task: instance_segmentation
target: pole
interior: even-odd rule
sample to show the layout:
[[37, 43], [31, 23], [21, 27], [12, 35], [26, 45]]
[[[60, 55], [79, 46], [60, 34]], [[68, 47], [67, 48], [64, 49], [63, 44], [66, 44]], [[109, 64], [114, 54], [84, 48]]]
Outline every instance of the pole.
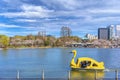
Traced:
[[95, 70], [95, 80], [97, 80], [97, 70]]
[[19, 78], [19, 71], [17, 71], [17, 80], [19, 80], [20, 76]]
[[44, 80], [44, 69], [42, 72], [42, 80]]
[[118, 70], [115, 70], [115, 76], [116, 74], [115, 80], [118, 80]]
[[68, 75], [68, 80], [70, 80], [70, 77], [71, 75], [69, 70]]

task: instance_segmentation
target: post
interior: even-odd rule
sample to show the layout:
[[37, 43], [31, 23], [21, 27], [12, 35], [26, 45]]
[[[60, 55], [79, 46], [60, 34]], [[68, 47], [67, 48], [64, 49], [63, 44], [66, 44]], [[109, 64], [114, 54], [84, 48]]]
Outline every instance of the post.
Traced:
[[116, 74], [115, 80], [118, 80], [118, 70], [115, 70], [115, 76]]
[[69, 70], [68, 75], [68, 80], [70, 80], [70, 77], [71, 75]]
[[42, 80], [44, 80], [44, 69], [42, 72]]
[[95, 80], [97, 80], [97, 70], [95, 70]]
[[19, 78], [19, 71], [17, 71], [17, 77], [16, 75], [17, 80], [19, 80], [20, 76]]

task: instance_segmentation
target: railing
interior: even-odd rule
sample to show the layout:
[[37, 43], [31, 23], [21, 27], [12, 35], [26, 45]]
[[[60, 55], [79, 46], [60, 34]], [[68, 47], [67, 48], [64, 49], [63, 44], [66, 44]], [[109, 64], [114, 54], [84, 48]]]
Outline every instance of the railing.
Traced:
[[[91, 77], [93, 78], [89, 80], [99, 80], [104, 79], [104, 80], [108, 80], [110, 79], [105, 79], [105, 77], [104, 76], [102, 77], [99, 76], [105, 75], [101, 73], [107, 73], [106, 74], [110, 72], [112, 72], [114, 75], [114, 80], [119, 80], [120, 76], [119, 77], [119, 72], [120, 70], [118, 69], [107, 69], [105, 70], [100, 73], [98, 70], [92, 70], [91, 74], [87, 76]], [[80, 73], [81, 73], [85, 74], [83, 75], [84, 77], [86, 73], [87, 75], [86, 71], [87, 73], [87, 70], [79, 70], [83, 72], [77, 72], [79, 71], [75, 72], [70, 70], [71, 71], [66, 71], [65, 75], [66, 74], [68, 75], [64, 76], [64, 78], [62, 79], [67, 80], [76, 80], [77, 79], [78, 80], [79, 78], [75, 76], [80, 75]], [[48, 77], [45, 75], [48, 75], [48, 73], [52, 74], [54, 71], [49, 71], [41, 70], [40, 74], [42, 75], [40, 76], [39, 77], [37, 80], [46, 80], [47, 79], [48, 80]], [[18, 70], [17, 72], [16, 70], [16, 79], [13, 80], [25, 80], [21, 78], [25, 78], [21, 76], [22, 72]], [[82, 80], [87, 80], [89, 79], [88, 77], [88, 79], [85, 77], [86, 78]], [[61, 71], [56, 71], [59, 75], [59, 73]], [[3, 79], [6, 80], [12, 80], [10, 79]], [[54, 74], [56, 74], [55, 72]], [[64, 75], [63, 73], [62, 75]]]

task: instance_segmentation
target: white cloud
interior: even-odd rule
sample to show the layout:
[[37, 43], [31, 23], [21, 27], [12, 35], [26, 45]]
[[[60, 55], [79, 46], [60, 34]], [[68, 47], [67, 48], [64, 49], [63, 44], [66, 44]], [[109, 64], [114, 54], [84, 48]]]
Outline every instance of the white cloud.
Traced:
[[53, 12], [53, 10], [49, 10], [41, 6], [36, 6], [25, 4], [21, 6], [21, 9], [25, 12]]
[[112, 21], [112, 24], [116, 22], [119, 22], [120, 21], [120, 17], [117, 16], [117, 17], [110, 16], [112, 17], [109, 16], [107, 17], [100, 17], [96, 18], [92, 17], [88, 19], [86, 19], [82, 22], [90, 23], [93, 24], [91, 23], [97, 24], [101, 24], [101, 25], [105, 23], [106, 22], [110, 23], [110, 25]]
[[7, 31], [0, 30], [0, 34], [7, 34], [11, 32]]
[[10, 25], [2, 23], [0, 23], [0, 28], [17, 28], [21, 26], [14, 25]]
[[[55, 0], [57, 1], [53, 0], [47, 2], [49, 3], [46, 2], [46, 0], [41, 0], [47, 4], [51, 4], [51, 5], [58, 4], [60, 4], [55, 6], [58, 7], [56, 6], [62, 7], [62, 5], [67, 8], [67, 7], [71, 9], [72, 10], [65, 11], [67, 10], [62, 10], [58, 11], [50, 10], [42, 6], [38, 6], [26, 4], [22, 4], [24, 5], [20, 6], [20, 9], [23, 11], [17, 12], [6, 12], [0, 13], [1, 16], [12, 17], [10, 18], [18, 17], [33, 18], [45, 18], [54, 17], [54, 18], [63, 16], [70, 17], [70, 16], [77, 17], [89, 17], [87, 16], [92, 17], [93, 15], [97, 15], [99, 14], [103, 15], [105, 14], [106, 16], [106, 13], [113, 14], [111, 15], [115, 14], [119, 14], [120, 12], [120, 10], [118, 9], [111, 9], [103, 8], [105, 9], [99, 8], [97, 6], [92, 9], [92, 8], [79, 9], [75, 10], [73, 9], [76, 8], [82, 8], [79, 6], [86, 6], [88, 4], [88, 5], [99, 4], [96, 2], [100, 2], [98, 1], [95, 2], [97, 3], [90, 2], [92, 1], [88, 1], [88, 2], [89, 3], [85, 4], [87, 1], [83, 1], [71, 0], [70, 1], [64, 0]], [[35, 20], [19, 20], [17, 21], [26, 22], [35, 22]]]
[[45, 6], [58, 10], [56, 9], [61, 10], [72, 10], [85, 9], [89, 7], [90, 8], [94, 6], [97, 6], [95, 7], [100, 6], [106, 3], [102, 3], [105, 1], [101, 0], [41, 0], [39, 1], [43, 1], [41, 2], [45, 4], [43, 5], [47, 5]]
[[[78, 32], [87, 31], [86, 29], [90, 29], [92, 33], [91, 27], [96, 29], [98, 29], [96, 28], [101, 27], [97, 25], [100, 24], [102, 26], [105, 26], [105, 22], [112, 24], [113, 24], [120, 21], [120, 4], [119, 6], [120, 1], [118, 0], [112, 0], [108, 1], [102, 0], [37, 0], [41, 2], [42, 3], [37, 3], [37, 1], [32, 3], [33, 0], [18, 0], [20, 2], [16, 3], [19, 5], [15, 7], [12, 6], [13, 4], [17, 5], [15, 3], [17, 0], [13, 1], [9, 0], [4, 0], [7, 4], [11, 4], [12, 7], [12, 9], [15, 9], [15, 11], [13, 10], [9, 10], [11, 7], [2, 12], [1, 10], [0, 15], [0, 16], [4, 16], [13, 19], [13, 21], [18, 23], [22, 22], [22, 26], [24, 26], [29, 22], [29, 24], [25, 27], [21, 27], [25, 31], [28, 33], [34, 31], [32, 32], [36, 32], [42, 30], [41, 26], [45, 26], [47, 31], [53, 33], [59, 30], [63, 26], [69, 26], [75, 31], [80, 31]], [[5, 24], [0, 23], [0, 27], [20, 27], [20, 26], [15, 25], [11, 25]], [[85, 27], [89, 25], [89, 27], [85, 28]], [[28, 26], [32, 26], [33, 27], [28, 27]], [[37, 4], [37, 5], [35, 4], [36, 2]], [[25, 3], [23, 4], [20, 3]], [[99, 27], [95, 27], [97, 26]], [[25, 32], [24, 34], [26, 34]], [[8, 12], [9, 11], [11, 12]], [[25, 25], [24, 24], [25, 22]]]
[[79, 7], [78, 1], [76, 0], [72, 0], [66, 1], [68, 0], [52, 0], [57, 3], [55, 4], [62, 6], [66, 9], [73, 10]]
[[78, 2], [77, 0], [68, 0], [70, 1], [66, 0], [39, 0], [43, 2], [42, 3], [46, 4], [45, 5], [54, 9], [67, 9], [71, 10], [75, 9], [78, 5], [77, 1]]
[[86, 10], [89, 12], [94, 14], [98, 13], [96, 14], [106, 14], [104, 13], [112, 14], [116, 14], [120, 13], [120, 9], [94, 9], [90, 10]]
[[35, 19], [17, 19], [14, 21], [19, 22], [37, 22], [37, 20]]
[[39, 6], [27, 5], [25, 4], [20, 7], [22, 11], [20, 12], [12, 12], [0, 13], [0, 16], [13, 17], [23, 17], [32, 18], [30, 17], [36, 18], [34, 17], [39, 18], [48, 17], [49, 15], [49, 13], [53, 12], [53, 10], [49, 10], [42, 7], [43, 6]]
[[28, 18], [33, 17], [38, 17], [42, 18], [43, 17], [47, 17], [47, 15], [42, 13], [36, 12], [13, 12], [15, 13], [11, 12], [7, 12], [5, 13], [1, 13], [0, 15], [5, 16], [10, 18], [15, 17], [24, 17]]

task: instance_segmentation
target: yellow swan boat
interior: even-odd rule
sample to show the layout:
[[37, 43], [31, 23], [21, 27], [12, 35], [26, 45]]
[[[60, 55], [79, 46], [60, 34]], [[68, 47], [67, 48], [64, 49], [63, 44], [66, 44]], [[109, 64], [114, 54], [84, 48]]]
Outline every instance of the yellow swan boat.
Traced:
[[72, 50], [72, 53], [75, 55], [72, 57], [72, 61], [71, 59], [70, 65], [71, 69], [76, 69], [74, 70], [79, 69], [84, 69], [93, 70], [93, 69], [97, 70], [95, 69], [100, 70], [104, 70], [105, 69], [104, 64], [104, 62], [99, 62], [93, 59], [88, 57], [84, 57], [78, 58], [76, 63], [75, 64], [75, 60], [74, 60], [76, 56], [77, 52], [76, 50]]

